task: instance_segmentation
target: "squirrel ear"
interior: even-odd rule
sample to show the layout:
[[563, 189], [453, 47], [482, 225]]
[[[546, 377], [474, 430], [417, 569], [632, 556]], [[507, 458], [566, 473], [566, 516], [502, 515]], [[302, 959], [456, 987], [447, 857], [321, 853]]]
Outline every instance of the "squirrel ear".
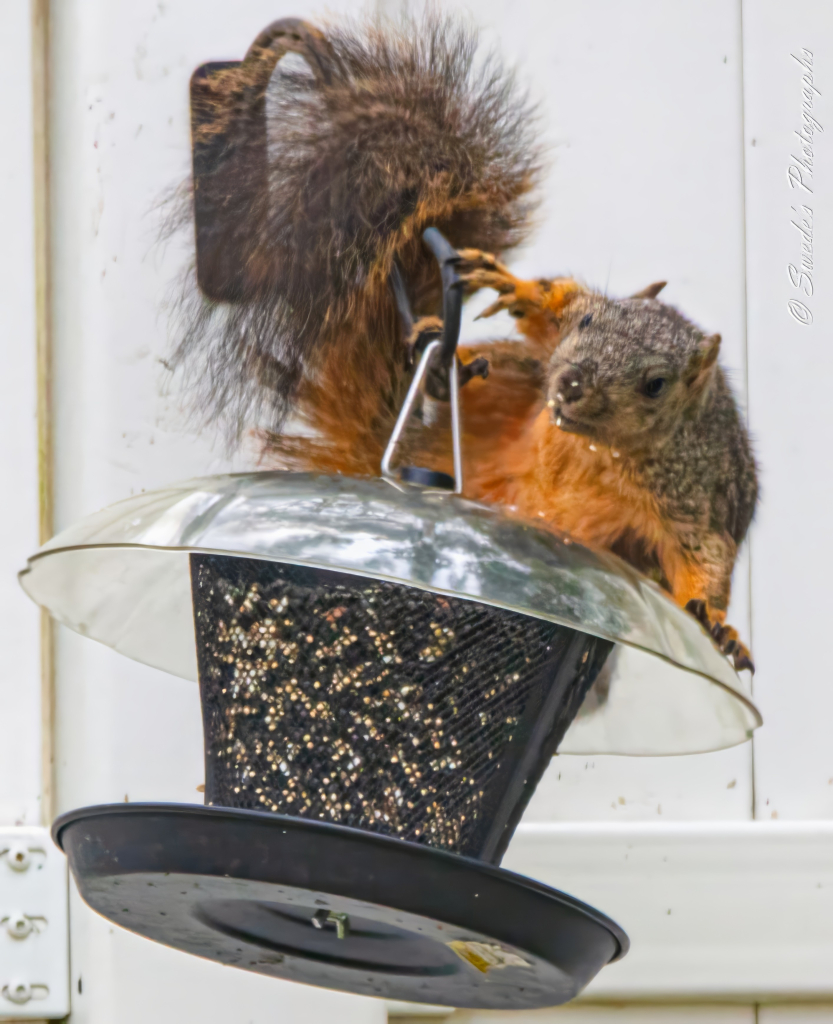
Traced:
[[667, 285], [667, 281], [660, 281], [650, 285], [629, 297], [635, 299], [640, 299], [644, 298], [651, 299], [655, 298]]
[[685, 378], [687, 385], [692, 386], [704, 383], [716, 362], [720, 347], [721, 335], [717, 333], [704, 338], [690, 358]]

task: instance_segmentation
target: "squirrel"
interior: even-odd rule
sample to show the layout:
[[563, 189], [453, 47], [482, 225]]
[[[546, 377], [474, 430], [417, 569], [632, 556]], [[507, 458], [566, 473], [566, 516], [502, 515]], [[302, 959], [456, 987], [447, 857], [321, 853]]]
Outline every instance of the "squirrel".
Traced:
[[[491, 503], [589, 546], [613, 552], [653, 579], [700, 622], [738, 669], [754, 670], [750, 653], [726, 619], [734, 563], [757, 502], [756, 463], [741, 415], [718, 360], [720, 335], [708, 335], [658, 298], [663, 282], [625, 299], [611, 299], [568, 277], [521, 281], [501, 261], [530, 228], [543, 155], [535, 136], [535, 109], [494, 55], [478, 61], [476, 32], [435, 14], [426, 22], [394, 27], [338, 25], [322, 33], [299, 21], [279, 21], [260, 35], [242, 64], [219, 70], [200, 82], [193, 101], [199, 112], [194, 145], [222, 139], [225, 172], [200, 181], [200, 198], [226, 217], [214, 230], [213, 264], [200, 270], [203, 279], [233, 275], [231, 303], [196, 300], [184, 308], [185, 330], [175, 357], [197, 381], [197, 402], [210, 418], [231, 421], [233, 434], [258, 419], [264, 462], [277, 468], [376, 476], [423, 343], [441, 331], [442, 288], [436, 262], [420, 238], [425, 227], [437, 227], [460, 253], [457, 269], [467, 295], [491, 287], [499, 296], [482, 317], [505, 309], [516, 317], [519, 338], [460, 347], [465, 497]], [[446, 469], [448, 408], [436, 376], [422, 413], [432, 412], [437, 426], [407, 431], [408, 456]], [[418, 318], [408, 332], [398, 314], [390, 279], [396, 273]], [[309, 69], [282, 71], [279, 62], [288, 51], [302, 56]], [[288, 417], [307, 429], [301, 434], [285, 430]]]

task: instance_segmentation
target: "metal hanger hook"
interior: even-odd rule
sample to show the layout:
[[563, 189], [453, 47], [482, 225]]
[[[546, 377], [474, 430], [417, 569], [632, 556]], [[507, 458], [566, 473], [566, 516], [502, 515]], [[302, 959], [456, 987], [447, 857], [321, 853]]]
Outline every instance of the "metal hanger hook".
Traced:
[[[428, 228], [423, 234], [423, 239], [440, 263], [443, 292], [443, 338], [430, 341], [423, 351], [382, 459], [381, 470], [383, 478], [395, 484], [403, 481], [437, 487], [458, 494], [462, 493], [463, 483], [460, 403], [459, 398], [459, 373], [456, 352], [460, 336], [462, 308], [462, 285], [456, 268], [460, 258], [457, 252], [436, 228]], [[432, 361], [437, 355], [448, 370], [451, 413], [452, 447], [454, 474], [453, 481], [447, 474], [416, 467], [402, 467], [396, 473], [392, 467], [396, 450], [417, 400], [423, 382]], [[413, 325], [413, 320], [399, 269], [395, 266], [391, 276], [391, 285], [404, 326]]]

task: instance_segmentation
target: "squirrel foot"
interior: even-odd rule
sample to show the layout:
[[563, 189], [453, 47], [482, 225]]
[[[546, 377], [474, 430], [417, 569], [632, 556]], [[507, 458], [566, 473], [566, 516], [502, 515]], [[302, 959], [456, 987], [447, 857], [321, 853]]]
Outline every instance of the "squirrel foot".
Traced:
[[439, 317], [431, 316], [424, 316], [414, 322], [411, 333], [407, 343], [409, 362], [412, 366], [418, 361], [427, 345], [432, 341], [436, 340], [442, 336], [443, 328], [443, 321]]
[[519, 318], [543, 307], [545, 299], [544, 291], [539, 282], [519, 280], [492, 254], [475, 249], [460, 249], [459, 253], [460, 259], [455, 267], [463, 284], [465, 294], [471, 295], [483, 288], [490, 288], [498, 292], [500, 297], [478, 315], [477, 319], [488, 318], [503, 310], [508, 310], [511, 315]]
[[740, 640], [737, 631], [732, 627], [714, 620], [710, 617], [706, 602], [700, 599], [691, 599], [686, 606], [686, 610], [695, 617], [708, 632], [722, 653], [731, 658], [736, 671], [747, 669], [754, 674], [755, 670], [750, 651]]
[[[414, 324], [408, 344], [408, 352], [411, 365], [415, 364], [428, 344], [442, 336], [443, 321], [437, 317], [427, 316], [417, 320]], [[447, 370], [434, 365], [428, 371], [426, 382], [426, 391], [429, 396], [440, 401], [448, 402], [450, 398]], [[489, 371], [489, 360], [484, 357], [478, 357], [468, 363], [463, 363], [457, 353], [458, 385], [461, 388], [475, 377], [487, 378]]]

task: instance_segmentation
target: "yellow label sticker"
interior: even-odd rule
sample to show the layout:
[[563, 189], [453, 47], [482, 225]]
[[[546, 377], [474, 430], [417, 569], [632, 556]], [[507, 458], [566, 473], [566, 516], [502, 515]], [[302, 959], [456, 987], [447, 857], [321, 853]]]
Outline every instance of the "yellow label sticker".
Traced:
[[483, 974], [487, 974], [491, 968], [522, 967], [529, 968], [533, 965], [517, 954], [503, 949], [499, 945], [473, 941], [455, 940], [446, 944], [461, 958]]

